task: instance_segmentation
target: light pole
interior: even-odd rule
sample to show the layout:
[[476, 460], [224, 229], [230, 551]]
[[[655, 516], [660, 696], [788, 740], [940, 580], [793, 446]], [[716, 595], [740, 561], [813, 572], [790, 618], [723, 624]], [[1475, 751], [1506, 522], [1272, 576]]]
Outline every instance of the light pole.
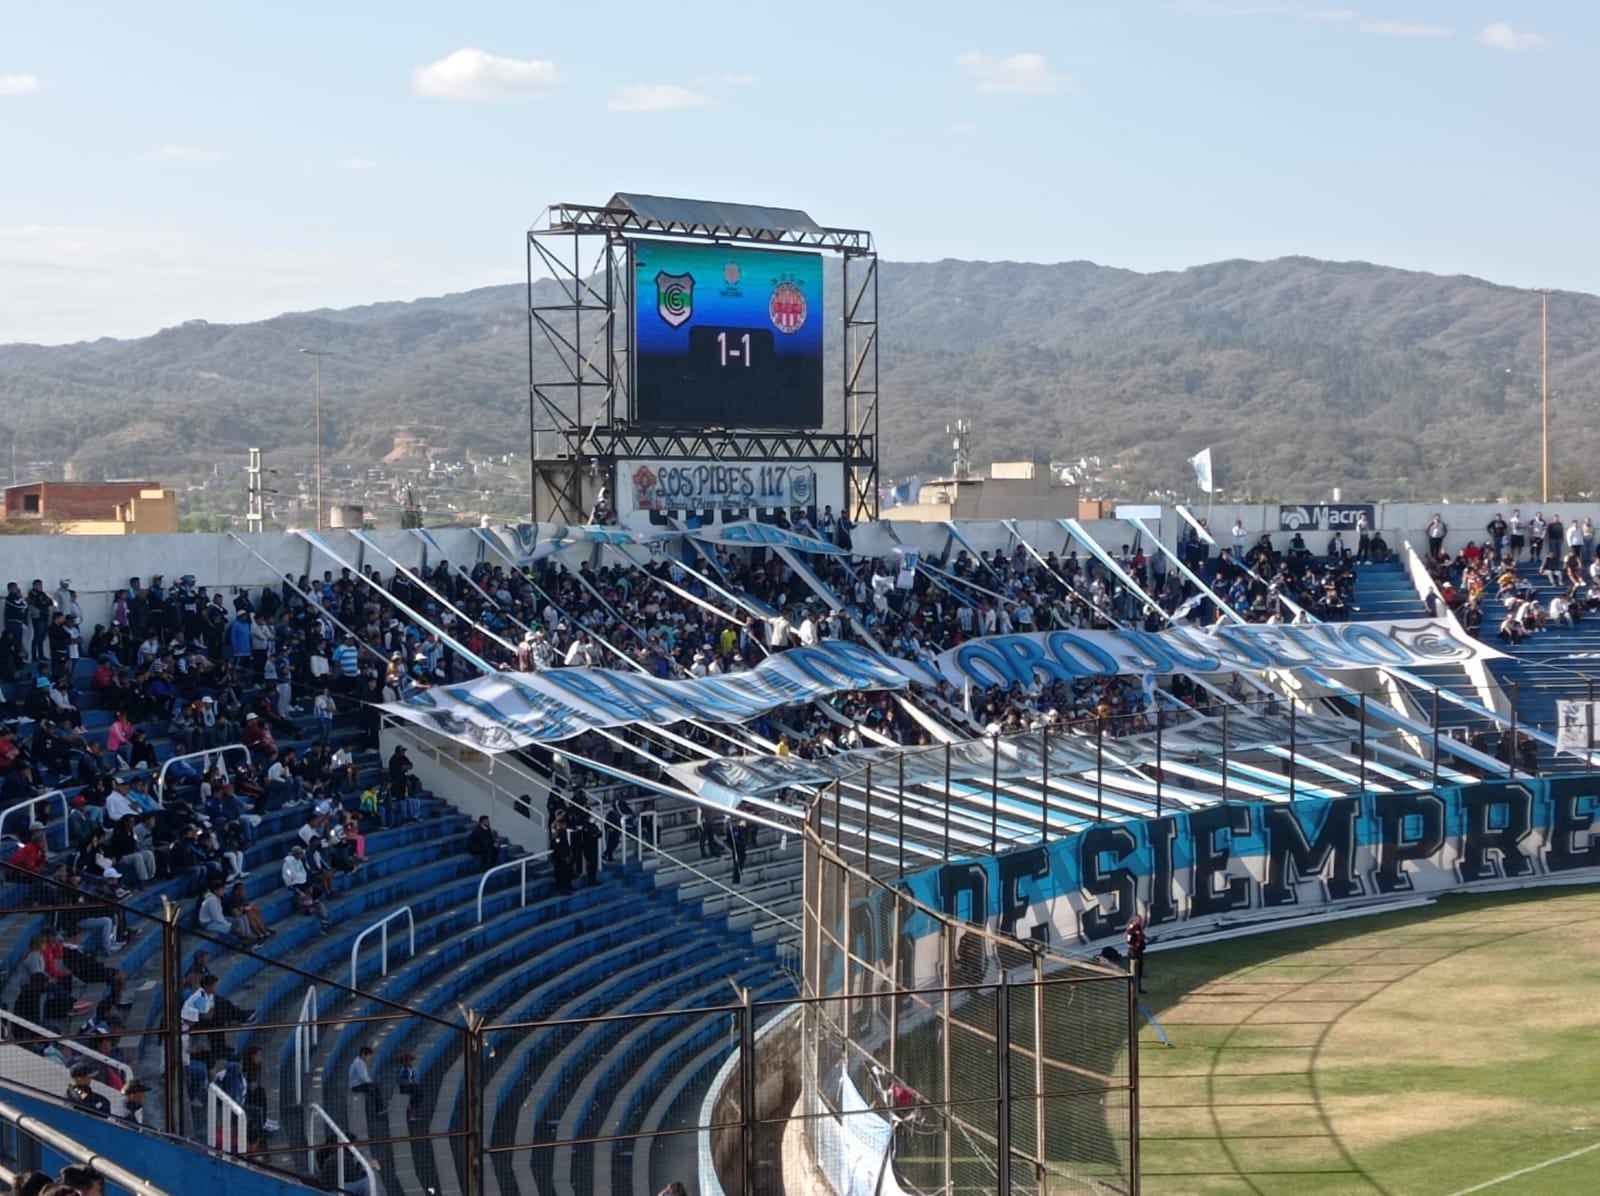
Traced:
[[320, 367], [322, 358], [333, 354], [329, 351], [315, 350], [302, 348], [299, 352], [313, 357], [315, 364], [315, 432], [316, 442], [315, 465], [316, 528], [320, 532], [324, 530], [323, 473], [322, 394]]
[[1549, 380], [1549, 290], [1542, 290], [1541, 294], [1542, 304], [1542, 319], [1541, 323], [1542, 341], [1541, 382], [1542, 406], [1542, 486], [1543, 502], [1550, 502]]

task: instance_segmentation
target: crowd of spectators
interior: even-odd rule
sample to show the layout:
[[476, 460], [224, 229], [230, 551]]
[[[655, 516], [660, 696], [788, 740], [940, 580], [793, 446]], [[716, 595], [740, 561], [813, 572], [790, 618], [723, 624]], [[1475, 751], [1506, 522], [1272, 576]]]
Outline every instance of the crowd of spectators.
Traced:
[[1600, 558], [1595, 551], [1595, 529], [1591, 518], [1564, 523], [1558, 513], [1546, 518], [1541, 510], [1526, 521], [1515, 508], [1509, 517], [1497, 512], [1487, 525], [1482, 539], [1468, 539], [1453, 555], [1440, 543], [1430, 554], [1427, 567], [1437, 589], [1427, 597], [1431, 607], [1441, 603], [1454, 612], [1470, 635], [1481, 636], [1486, 627], [1503, 643], [1515, 645], [1544, 630], [1575, 626], [1587, 615], [1600, 608]]

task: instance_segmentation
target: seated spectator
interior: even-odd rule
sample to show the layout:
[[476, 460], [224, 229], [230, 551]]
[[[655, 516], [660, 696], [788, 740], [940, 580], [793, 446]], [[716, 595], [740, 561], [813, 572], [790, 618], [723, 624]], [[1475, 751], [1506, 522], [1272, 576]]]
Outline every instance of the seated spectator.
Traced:
[[155, 878], [157, 866], [153, 845], [148, 842], [148, 832], [142, 843], [138, 830], [140, 824], [138, 818], [130, 812], [117, 821], [107, 844], [107, 853], [115, 862], [117, 868], [135, 889], [141, 889]]
[[133, 1002], [124, 996], [125, 974], [119, 969], [110, 967], [83, 947], [84, 930], [81, 924], [65, 931], [62, 938], [61, 966], [72, 976], [85, 985], [106, 985], [106, 1002], [121, 1008], [131, 1007]]
[[270, 754], [271, 761], [266, 774], [265, 812], [287, 805], [299, 805], [305, 803], [306, 797], [304, 784], [299, 775], [294, 751], [291, 749]]
[[49, 865], [46, 831], [41, 828], [30, 833], [27, 840], [11, 854], [5, 863], [7, 879], [26, 886], [29, 904], [41, 904], [43, 878]]
[[305, 847], [303, 860], [308, 877], [314, 884], [319, 885], [326, 896], [332, 896], [334, 891], [335, 870], [327, 855], [321, 835], [313, 835]]
[[254, 936], [258, 942], [274, 936], [275, 932], [269, 928], [258, 908], [249, 898], [244, 883], [240, 881], [234, 883], [223, 899], [223, 911], [236, 933], [242, 935], [246, 932]]
[[319, 891], [312, 881], [306, 865], [306, 847], [297, 843], [284, 859], [281, 868], [281, 875], [284, 886], [295, 892], [296, 908], [299, 912], [316, 914], [321, 922], [321, 929], [326, 932], [333, 924]]
[[209, 881], [206, 892], [199, 902], [196, 918], [201, 929], [225, 940], [231, 940], [246, 946], [254, 946], [259, 940], [247, 924], [242, 926], [229, 918], [224, 909], [224, 899], [225, 885], [221, 879], [213, 876]]
[[259, 714], [253, 712], [245, 715], [241, 739], [244, 745], [251, 750], [253, 755], [263, 759], [270, 759], [277, 753], [277, 747], [272, 732]]

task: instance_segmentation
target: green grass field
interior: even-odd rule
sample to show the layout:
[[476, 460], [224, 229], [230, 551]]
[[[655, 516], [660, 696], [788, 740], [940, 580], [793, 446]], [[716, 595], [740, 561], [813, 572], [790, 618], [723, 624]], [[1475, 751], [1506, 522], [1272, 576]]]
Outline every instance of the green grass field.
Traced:
[[1162, 1022], [1175, 1045], [1165, 1050], [1148, 1025], [1141, 1036], [1142, 1191], [1148, 1196], [1226, 1193], [1284, 1196], [1387, 1193], [1391, 1196], [1448, 1196], [1481, 1190], [1496, 1196], [1579, 1196], [1600, 1191], [1600, 889], [1552, 889], [1512, 895], [1448, 897], [1434, 906], [1150, 955], [1147, 1008]]

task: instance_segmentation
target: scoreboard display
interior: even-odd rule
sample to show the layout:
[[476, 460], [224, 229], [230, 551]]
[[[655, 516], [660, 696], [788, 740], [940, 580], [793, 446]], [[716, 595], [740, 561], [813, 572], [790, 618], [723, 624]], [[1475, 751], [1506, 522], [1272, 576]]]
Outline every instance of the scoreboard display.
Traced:
[[632, 243], [634, 282], [634, 374], [630, 413], [635, 424], [679, 427], [818, 428], [823, 420], [823, 267], [821, 254], [687, 243], [640, 240]]

